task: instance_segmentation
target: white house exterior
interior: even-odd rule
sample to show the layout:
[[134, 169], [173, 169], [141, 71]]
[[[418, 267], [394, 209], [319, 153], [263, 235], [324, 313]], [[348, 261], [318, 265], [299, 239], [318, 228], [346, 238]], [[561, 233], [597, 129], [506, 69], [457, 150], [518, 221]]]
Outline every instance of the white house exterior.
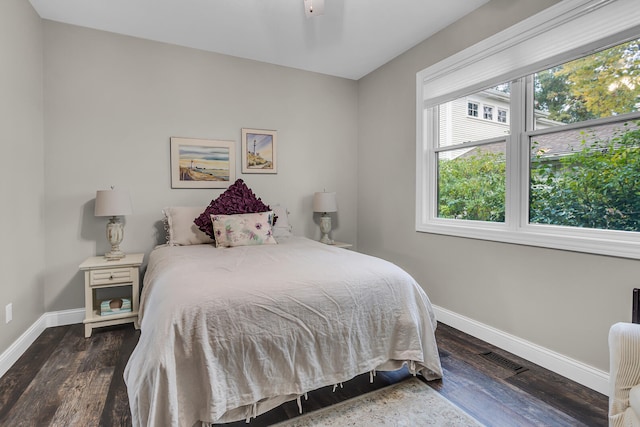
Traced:
[[[462, 144], [463, 142], [476, 141], [504, 137], [509, 134], [510, 112], [510, 94], [493, 88], [459, 98], [439, 106], [439, 140], [442, 147]], [[535, 115], [535, 129], [541, 129], [564, 124], [547, 118], [548, 114], [542, 111], [536, 110]], [[459, 150], [443, 152], [439, 155], [441, 159], [451, 159], [456, 158], [472, 150], [473, 147]], [[499, 148], [500, 142], [492, 145], [493, 149], [485, 147], [492, 151], [503, 151], [505, 147]]]
[[490, 89], [451, 101], [440, 106], [439, 127], [441, 146], [457, 145], [467, 141], [473, 141], [509, 135], [509, 102], [510, 98], [509, 94]]

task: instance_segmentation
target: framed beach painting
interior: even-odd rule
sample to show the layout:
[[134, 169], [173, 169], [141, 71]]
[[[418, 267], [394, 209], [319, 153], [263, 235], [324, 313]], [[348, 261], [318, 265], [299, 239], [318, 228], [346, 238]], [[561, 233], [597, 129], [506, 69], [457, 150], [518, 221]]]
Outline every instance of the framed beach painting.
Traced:
[[175, 137], [171, 137], [171, 188], [227, 188], [236, 178], [235, 142]]
[[277, 138], [277, 132], [272, 130], [263, 130], [242, 128], [242, 173], [277, 174], [276, 150]]

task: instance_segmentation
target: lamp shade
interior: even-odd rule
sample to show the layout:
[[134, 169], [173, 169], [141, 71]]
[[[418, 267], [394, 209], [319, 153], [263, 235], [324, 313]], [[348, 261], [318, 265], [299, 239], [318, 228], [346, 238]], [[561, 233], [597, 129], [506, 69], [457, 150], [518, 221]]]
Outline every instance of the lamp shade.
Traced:
[[118, 190], [112, 189], [110, 190], [99, 190], [96, 192], [95, 209], [95, 216], [123, 216], [132, 214], [132, 206], [129, 193], [127, 190]]
[[313, 208], [314, 212], [337, 212], [336, 193], [334, 192], [315, 192], [313, 199]]

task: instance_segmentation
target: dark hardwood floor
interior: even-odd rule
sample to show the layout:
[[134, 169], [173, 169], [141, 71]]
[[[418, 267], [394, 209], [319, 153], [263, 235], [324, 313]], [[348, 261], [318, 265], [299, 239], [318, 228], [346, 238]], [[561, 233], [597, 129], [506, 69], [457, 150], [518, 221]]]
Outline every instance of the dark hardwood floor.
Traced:
[[[0, 380], [0, 426], [129, 426], [131, 422], [125, 385], [122, 378], [124, 367], [138, 340], [139, 332], [129, 325], [95, 330], [91, 338], [84, 339], [82, 324], [47, 329]], [[443, 324], [439, 324], [436, 334], [444, 372], [443, 380], [426, 383], [487, 426], [607, 426], [607, 397]], [[410, 374], [405, 370], [389, 373], [379, 372], [374, 383], [370, 385], [368, 373], [357, 377], [335, 391], [328, 387], [309, 393], [309, 400], [303, 404], [306, 413], [406, 379]], [[251, 421], [251, 426], [264, 426], [295, 417], [298, 412], [295, 401], [285, 404]], [[246, 422], [240, 421], [226, 426], [244, 426]]]

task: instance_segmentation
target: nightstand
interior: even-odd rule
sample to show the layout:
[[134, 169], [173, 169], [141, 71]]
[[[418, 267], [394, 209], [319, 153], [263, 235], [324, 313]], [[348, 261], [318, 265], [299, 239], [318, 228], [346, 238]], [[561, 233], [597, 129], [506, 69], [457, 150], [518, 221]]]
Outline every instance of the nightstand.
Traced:
[[340, 248], [351, 248], [353, 245], [349, 243], [335, 241], [330, 245]]
[[[135, 328], [139, 329], [138, 319], [139, 299], [139, 270], [144, 258], [144, 253], [128, 254], [122, 259], [109, 261], [102, 256], [87, 258], [78, 268], [84, 272], [85, 282], [85, 317], [84, 321], [86, 338], [91, 336], [93, 328], [108, 326], [133, 322]], [[124, 312], [105, 315], [101, 315], [100, 303], [103, 298], [97, 297], [100, 292], [116, 293], [119, 298], [130, 298], [131, 310]]]

